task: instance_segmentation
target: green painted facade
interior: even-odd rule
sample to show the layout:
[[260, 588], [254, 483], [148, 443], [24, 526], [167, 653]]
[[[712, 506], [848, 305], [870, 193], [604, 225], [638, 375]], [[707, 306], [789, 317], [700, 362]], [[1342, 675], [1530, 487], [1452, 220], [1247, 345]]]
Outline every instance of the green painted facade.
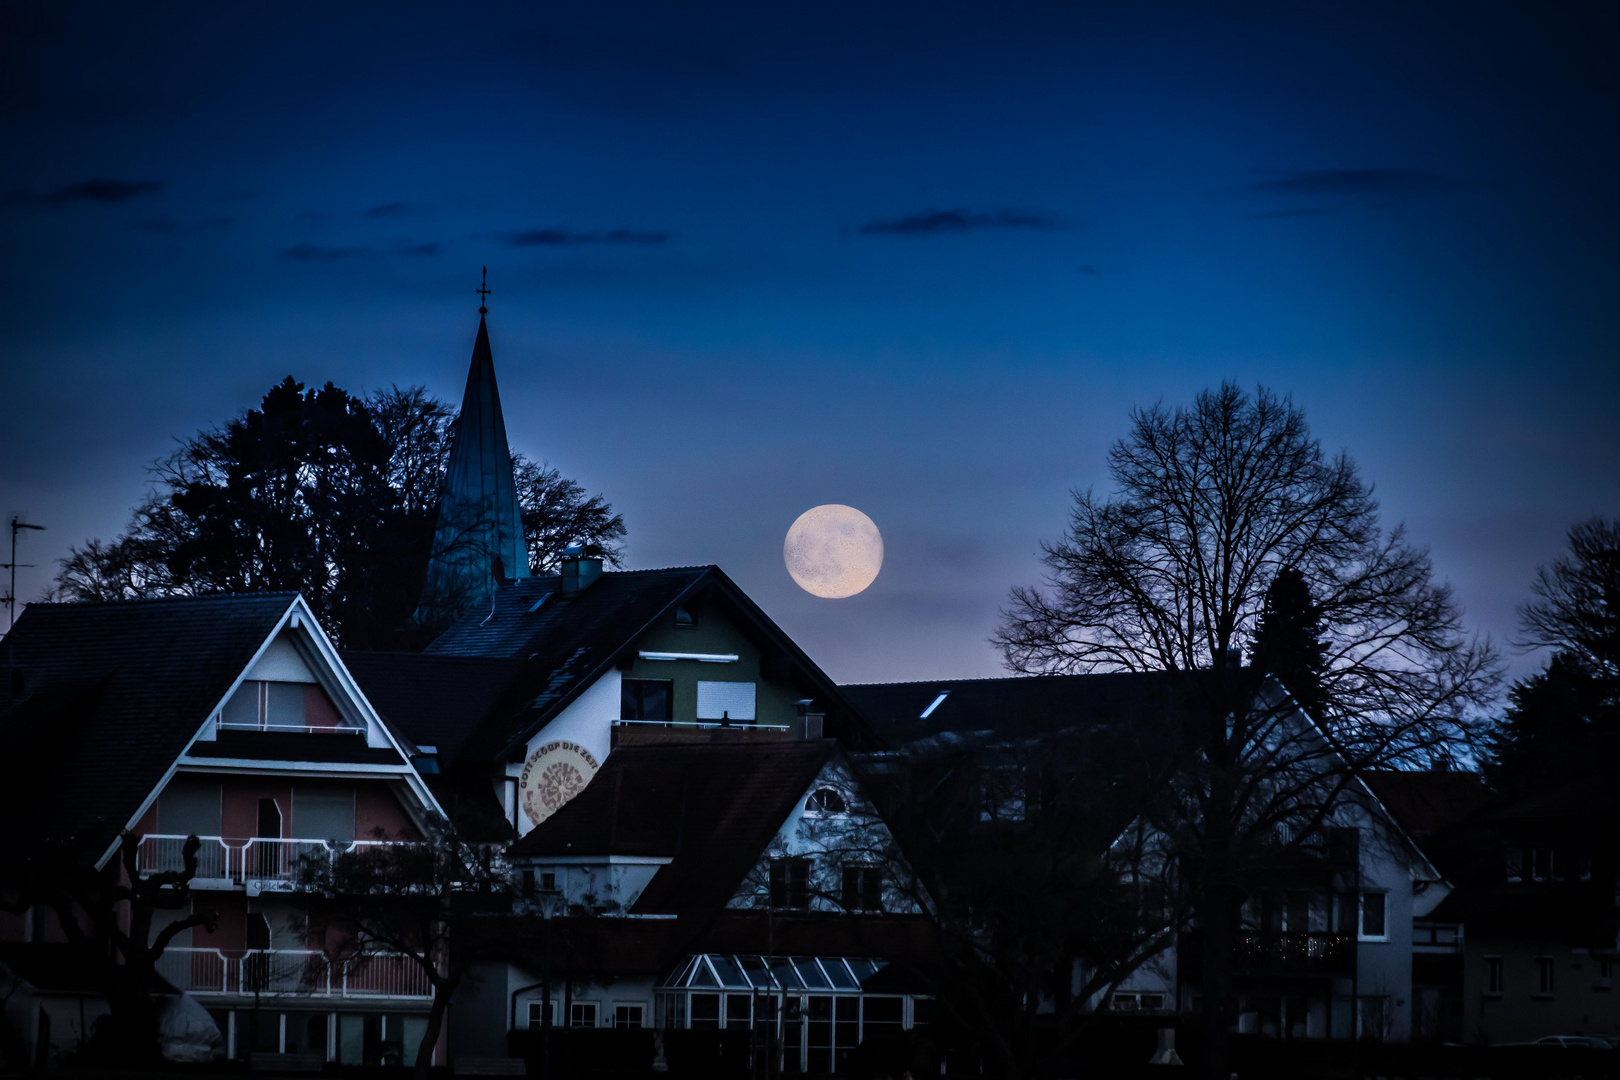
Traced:
[[[623, 678], [663, 680], [672, 682], [672, 720], [680, 722], [696, 721], [698, 681], [754, 682], [756, 715], [755, 725], [785, 725], [794, 737], [802, 736], [802, 723], [795, 703], [814, 693], [791, 678], [768, 678], [764, 670], [769, 666], [757, 642], [739, 626], [729, 608], [704, 597], [687, 610], [694, 618], [694, 626], [677, 625], [675, 616], [670, 613], [636, 643], [636, 651], [718, 654], [737, 654], [737, 662], [717, 663], [690, 660], [658, 661], [637, 658], [623, 673]], [[811, 708], [815, 713], [824, 710], [829, 703], [817, 700]]]

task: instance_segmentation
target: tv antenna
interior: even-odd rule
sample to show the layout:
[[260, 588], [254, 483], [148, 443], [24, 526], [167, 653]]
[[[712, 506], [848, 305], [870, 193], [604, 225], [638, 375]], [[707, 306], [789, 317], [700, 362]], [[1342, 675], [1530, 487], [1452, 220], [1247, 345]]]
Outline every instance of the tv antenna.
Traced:
[[22, 522], [19, 516], [14, 516], [10, 521], [11, 541], [11, 562], [0, 565], [9, 570], [10, 579], [8, 595], [4, 599], [8, 612], [8, 629], [14, 624], [16, 597], [16, 572], [19, 567], [32, 568], [37, 564], [18, 564], [17, 559], [17, 538], [20, 531], [25, 530], [43, 531], [46, 527]]

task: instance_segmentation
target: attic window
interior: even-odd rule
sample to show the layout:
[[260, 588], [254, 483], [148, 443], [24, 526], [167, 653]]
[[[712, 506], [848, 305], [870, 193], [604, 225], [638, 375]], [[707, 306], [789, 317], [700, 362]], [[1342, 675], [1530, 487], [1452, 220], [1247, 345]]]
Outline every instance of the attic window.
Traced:
[[323, 732], [348, 730], [331, 701], [318, 685], [311, 683], [244, 680], [221, 711], [219, 727], [224, 730]]
[[677, 627], [693, 627], [697, 625], [696, 619], [689, 609], [683, 606], [678, 606], [675, 611], [674, 622]]
[[949, 695], [949, 691], [945, 691], [938, 694], [926, 708], [920, 714], [920, 719], [928, 719]]
[[805, 811], [808, 816], [839, 815], [847, 813], [847, 805], [841, 794], [832, 788], [821, 788], [812, 792], [806, 802]]

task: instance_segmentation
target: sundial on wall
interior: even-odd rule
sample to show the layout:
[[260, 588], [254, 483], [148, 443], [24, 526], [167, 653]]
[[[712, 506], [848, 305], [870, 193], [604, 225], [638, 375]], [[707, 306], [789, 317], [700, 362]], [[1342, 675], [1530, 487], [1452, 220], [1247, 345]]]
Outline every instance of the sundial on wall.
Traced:
[[581, 791], [590, 782], [599, 765], [589, 751], [573, 742], [558, 740], [540, 746], [526, 761], [519, 780], [519, 796], [525, 814], [534, 825], [540, 824]]

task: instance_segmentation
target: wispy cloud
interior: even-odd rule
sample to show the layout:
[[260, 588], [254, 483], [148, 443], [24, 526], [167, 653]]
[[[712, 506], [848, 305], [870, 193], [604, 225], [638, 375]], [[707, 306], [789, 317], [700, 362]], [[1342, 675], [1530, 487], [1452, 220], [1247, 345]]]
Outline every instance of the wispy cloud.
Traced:
[[374, 206], [363, 212], [362, 216], [368, 218], [398, 218], [410, 212], [413, 208], [412, 204], [404, 202], [391, 202]]
[[281, 250], [280, 256], [297, 262], [329, 262], [367, 256], [437, 257], [443, 252], [445, 244], [439, 240], [418, 243], [406, 242], [390, 247], [322, 245], [308, 242], [302, 242]]
[[165, 185], [164, 181], [132, 181], [102, 178], [95, 178], [68, 185], [47, 193], [41, 193], [20, 189], [13, 190], [1, 200], [4, 204], [37, 203], [60, 205], [78, 202], [106, 204], [120, 203], [144, 195], [157, 195]]
[[1064, 227], [1063, 221], [1054, 215], [1014, 209], [1003, 209], [991, 212], [976, 212], [961, 208], [931, 209], [895, 218], [873, 219], [858, 228], [858, 233], [865, 235], [925, 236], [985, 229], [1053, 230]]
[[1358, 169], [1333, 169], [1304, 171], [1248, 185], [1246, 190], [1262, 194], [1297, 196], [1371, 195], [1411, 195], [1430, 194], [1461, 189], [1469, 186], [1454, 179], [1428, 171], [1405, 169], [1362, 168]]
[[1313, 217], [1327, 216], [1335, 212], [1333, 208], [1319, 206], [1309, 207], [1287, 208], [1256, 212], [1247, 216], [1251, 218], [1258, 219]]
[[230, 217], [215, 217], [189, 224], [183, 223], [171, 218], [161, 217], [142, 220], [135, 225], [136, 229], [166, 236], [175, 236], [223, 230], [234, 223], [235, 219]]
[[301, 262], [334, 261], [369, 254], [371, 249], [360, 247], [335, 247], [303, 242], [284, 249], [281, 253], [282, 257]]
[[666, 231], [623, 228], [601, 231], [579, 231], [563, 228], [542, 228], [503, 233], [499, 238], [505, 243], [514, 247], [565, 246], [600, 244], [613, 245], [649, 246], [663, 245], [671, 239], [672, 234]]

